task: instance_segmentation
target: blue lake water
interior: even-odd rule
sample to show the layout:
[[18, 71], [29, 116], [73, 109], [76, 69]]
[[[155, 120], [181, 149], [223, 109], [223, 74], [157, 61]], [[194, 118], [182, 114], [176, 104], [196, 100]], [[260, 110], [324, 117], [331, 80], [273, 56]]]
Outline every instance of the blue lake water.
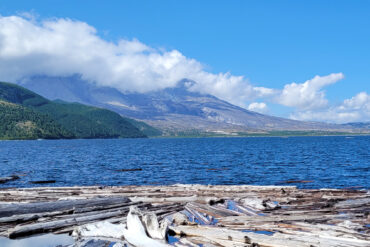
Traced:
[[[357, 186], [370, 189], [370, 136], [361, 136], [349, 137], [339, 136], [337, 137], [292, 137], [286, 138], [272, 137], [250, 138], [199, 138], [143, 139], [81, 140], [4, 141], [0, 141], [0, 177], [19, 175], [20, 179], [6, 183], [0, 185], [2, 187], [62, 186], [81, 185], [154, 185], [182, 183], [217, 184], [296, 185], [300, 188], [341, 188]], [[30, 181], [55, 180], [54, 184], [31, 184]], [[312, 182], [300, 183], [291, 180], [303, 180]], [[134, 171], [117, 171], [123, 169], [137, 169]]]

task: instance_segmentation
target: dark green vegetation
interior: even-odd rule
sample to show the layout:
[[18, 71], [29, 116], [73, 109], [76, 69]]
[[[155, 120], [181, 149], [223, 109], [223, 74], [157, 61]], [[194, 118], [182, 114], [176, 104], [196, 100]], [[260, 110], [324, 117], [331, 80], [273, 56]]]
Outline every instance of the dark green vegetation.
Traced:
[[72, 133], [68, 132], [52, 119], [29, 108], [24, 107], [20, 105], [15, 104], [0, 100], [0, 139], [36, 139], [41, 138], [45, 139], [66, 138], [71, 138], [73, 137]]
[[144, 122], [135, 120], [136, 119], [127, 118], [123, 118], [126, 120], [136, 127], [137, 128], [143, 133], [147, 136], [152, 137], [157, 137], [162, 135], [163, 134], [162, 131], [159, 130], [149, 125]]
[[71, 132], [78, 138], [107, 138], [146, 137], [143, 133], [123, 118], [118, 114], [108, 110], [84, 105], [77, 103], [60, 103], [51, 102], [51, 103], [42, 105], [36, 108], [43, 113], [45, 113], [55, 120], [65, 128]]
[[13, 84], [0, 82], [0, 100], [2, 100], [0, 115], [0, 139], [9, 139], [66, 138], [128, 138], [145, 137], [147, 136], [125, 118], [122, 117], [118, 114], [108, 110], [84, 105], [77, 103], [70, 103], [59, 101], [50, 101], [35, 93], [22, 87]]

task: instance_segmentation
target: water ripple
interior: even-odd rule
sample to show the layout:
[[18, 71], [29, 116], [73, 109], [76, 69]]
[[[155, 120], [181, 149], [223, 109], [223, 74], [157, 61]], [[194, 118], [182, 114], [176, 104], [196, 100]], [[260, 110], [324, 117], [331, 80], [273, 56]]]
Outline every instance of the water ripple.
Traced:
[[31, 181], [56, 180], [55, 186], [88, 185], [128, 185], [189, 183], [212, 184], [245, 184], [268, 185], [284, 184], [295, 185], [301, 188], [321, 188], [325, 187], [338, 188], [358, 186], [369, 189], [370, 185], [370, 137], [361, 136], [348, 139], [341, 137], [242, 138], [216, 138], [140, 139], [90, 140], [7, 141], [0, 141], [0, 176], [20, 175], [20, 179], [0, 185], [2, 187], [25, 187], [40, 186], [40, 184], [30, 184]]

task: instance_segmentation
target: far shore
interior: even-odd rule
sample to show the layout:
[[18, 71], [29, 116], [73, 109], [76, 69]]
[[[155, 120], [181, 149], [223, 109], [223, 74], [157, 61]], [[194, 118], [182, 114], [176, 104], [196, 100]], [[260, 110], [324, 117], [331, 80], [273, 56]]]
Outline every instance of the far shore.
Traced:
[[210, 135], [205, 134], [193, 135], [181, 135], [177, 136], [175, 135], [155, 136], [151, 136], [144, 138], [84, 138], [52, 139], [0, 139], [0, 141], [33, 141], [56, 140], [109, 140], [132, 139], [157, 139], [188, 138], [248, 138], [271, 137], [281, 138], [296, 137], [353, 137], [366, 136], [370, 136], [370, 132], [368, 133], [348, 133], [342, 132], [344, 133], [335, 133], [331, 134], [329, 133], [321, 134], [315, 133], [317, 134], [293, 134], [295, 133], [278, 135], [270, 134], [251, 134], [229, 135], [216, 135], [208, 134]]

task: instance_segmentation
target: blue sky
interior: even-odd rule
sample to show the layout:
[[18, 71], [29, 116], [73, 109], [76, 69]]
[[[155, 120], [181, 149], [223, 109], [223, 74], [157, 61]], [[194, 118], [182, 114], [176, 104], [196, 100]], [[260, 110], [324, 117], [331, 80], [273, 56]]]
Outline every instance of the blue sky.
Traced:
[[[127, 40], [136, 39], [147, 46], [162, 51], [178, 50], [185, 58], [194, 59], [203, 66], [203, 70], [214, 74], [230, 72], [233, 76], [243, 76], [252, 86], [280, 90], [294, 82], [302, 84], [318, 75], [322, 77], [335, 73], [344, 74], [318, 89], [317, 93], [323, 93], [328, 102], [317, 107], [311, 108], [302, 107], [303, 103], [299, 106], [274, 99], [261, 97], [241, 97], [239, 102], [244, 101], [246, 106], [253, 102], [265, 102], [268, 107], [267, 113], [275, 115], [310, 120], [331, 121], [343, 121], [347, 119], [323, 119], [329, 110], [333, 115], [341, 111], [335, 107], [349, 107], [345, 100], [350, 100], [361, 92], [367, 93], [359, 100], [364, 104], [353, 106], [363, 108], [359, 116], [347, 120], [370, 121], [368, 96], [370, 81], [370, 1], [203, 1], [39, 1], [0, 0], [0, 15], [5, 17], [15, 15], [22, 16], [24, 12], [32, 13], [39, 21], [62, 18], [69, 18], [74, 21], [84, 22], [97, 29], [97, 36], [106, 41], [117, 42], [122, 39]], [[306, 112], [321, 112], [320, 118]], [[214, 88], [205, 92], [215, 92]], [[304, 117], [298, 115], [304, 112]], [[317, 100], [317, 96], [310, 99]]]

